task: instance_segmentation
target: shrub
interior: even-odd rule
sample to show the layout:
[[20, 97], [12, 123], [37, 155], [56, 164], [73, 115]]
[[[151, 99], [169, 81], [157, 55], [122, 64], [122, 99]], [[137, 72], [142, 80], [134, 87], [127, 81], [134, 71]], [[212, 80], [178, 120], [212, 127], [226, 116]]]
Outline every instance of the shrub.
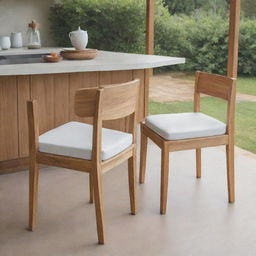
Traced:
[[155, 37], [156, 53], [173, 56], [186, 57], [186, 65], [174, 67], [177, 69], [181, 69], [185, 71], [192, 71], [199, 70], [222, 74], [226, 74], [227, 52], [227, 48], [228, 44], [227, 40], [228, 24], [221, 16], [201, 13], [203, 14], [196, 16], [176, 16], [176, 15], [163, 18], [156, 17], [156, 35]]
[[[156, 54], [182, 57], [186, 57], [186, 64], [163, 68], [165, 70], [172, 70], [193, 71], [200, 70], [213, 73], [222, 74], [226, 74], [227, 70], [226, 71], [228, 56], [228, 19], [221, 16], [208, 13], [201, 13], [200, 15], [194, 16], [176, 15], [172, 16], [165, 14], [161, 16], [156, 16], [155, 46]], [[256, 74], [256, 67], [254, 63], [256, 62], [256, 19], [242, 19], [240, 29], [239, 56], [238, 71], [240, 75], [255, 76]]]
[[241, 22], [240, 31], [240, 40], [239, 57], [239, 61], [238, 65], [240, 74], [254, 76], [256, 75], [256, 64], [255, 66], [256, 60], [256, 20], [254, 19], [246, 19]]

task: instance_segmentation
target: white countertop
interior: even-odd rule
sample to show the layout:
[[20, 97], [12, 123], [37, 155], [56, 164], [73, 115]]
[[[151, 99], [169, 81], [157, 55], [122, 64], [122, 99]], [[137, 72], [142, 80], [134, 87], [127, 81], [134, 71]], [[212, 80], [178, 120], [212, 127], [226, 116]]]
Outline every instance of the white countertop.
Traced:
[[[185, 63], [185, 58], [181, 58], [161, 56], [151, 55], [133, 54], [103, 51], [99, 51], [98, 55], [95, 59], [91, 60], [64, 60], [60, 62], [56, 63], [43, 63], [21, 64], [0, 65], [0, 76], [11, 75], [24, 75], [41, 74], [64, 73], [82, 72], [99, 71], [129, 70], [154, 68], [158, 67], [167, 66]], [[42, 54], [52, 52], [58, 52], [62, 50], [62, 48], [44, 48], [36, 50], [29, 50], [25, 48], [19, 49], [13, 49], [2, 51], [0, 51], [0, 56], [7, 55], [36, 54]]]

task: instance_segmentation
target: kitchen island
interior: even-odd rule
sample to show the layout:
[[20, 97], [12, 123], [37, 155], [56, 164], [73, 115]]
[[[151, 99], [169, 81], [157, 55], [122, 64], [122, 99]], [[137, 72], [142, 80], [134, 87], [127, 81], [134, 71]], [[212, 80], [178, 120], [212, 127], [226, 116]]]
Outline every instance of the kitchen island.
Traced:
[[[185, 63], [185, 59], [171, 57], [122, 53], [99, 51], [98, 56], [92, 60], [78, 61], [64, 60], [58, 63], [40, 63], [0, 65], [0, 173], [5, 173], [13, 171], [27, 169], [28, 165], [28, 133], [26, 104], [27, 100], [34, 99], [38, 101], [39, 111], [39, 116], [40, 134], [69, 121], [76, 121], [87, 122], [88, 120], [77, 117], [74, 112], [74, 96], [77, 89], [81, 88], [98, 87], [105, 84], [110, 84], [126, 82], [136, 78], [141, 80], [138, 111], [138, 122], [141, 122], [147, 114], [148, 108], [149, 79], [150, 69], [158, 67], [180, 64]], [[46, 54], [52, 52], [59, 52], [61, 48], [44, 48], [39, 50], [13, 49], [6, 51], [1, 51], [0, 56], [16, 55], [33, 54]], [[125, 131], [130, 120], [126, 119], [105, 122], [104, 126]]]

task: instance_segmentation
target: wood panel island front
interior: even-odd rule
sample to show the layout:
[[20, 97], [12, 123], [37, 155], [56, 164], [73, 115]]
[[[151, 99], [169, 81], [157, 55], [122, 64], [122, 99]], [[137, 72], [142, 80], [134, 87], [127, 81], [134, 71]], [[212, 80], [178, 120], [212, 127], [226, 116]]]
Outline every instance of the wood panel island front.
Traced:
[[[86, 121], [76, 116], [74, 112], [74, 97], [76, 90], [80, 88], [97, 87], [106, 84], [110, 84], [126, 82], [136, 78], [141, 79], [140, 89], [138, 122], [141, 122], [147, 114], [148, 108], [149, 80], [149, 69], [158, 67], [185, 63], [185, 59], [181, 58], [147, 55], [120, 53], [100, 51], [96, 59], [87, 61], [72, 61], [64, 60], [58, 63], [41, 63], [0, 65], [0, 174], [21, 170], [28, 169], [28, 136], [27, 113], [26, 104], [27, 100], [34, 99], [38, 101], [40, 120], [40, 134], [60, 125], [70, 121]], [[59, 51], [59, 48], [45, 48], [38, 50], [26, 50], [26, 49], [2, 51], [0, 56], [30, 54], [42, 54]], [[106, 123], [104, 126], [121, 130], [126, 130], [128, 120], [117, 120]]]

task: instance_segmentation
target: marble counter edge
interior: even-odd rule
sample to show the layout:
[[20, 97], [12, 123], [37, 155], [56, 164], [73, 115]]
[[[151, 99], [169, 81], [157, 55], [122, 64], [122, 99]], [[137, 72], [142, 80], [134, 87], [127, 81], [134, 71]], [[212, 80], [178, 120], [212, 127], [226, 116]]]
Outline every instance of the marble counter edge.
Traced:
[[[0, 76], [22, 75], [48, 74], [61, 73], [89, 72], [100, 71], [107, 71], [128, 70], [147, 69], [179, 64], [185, 64], [185, 58], [172, 57], [153, 55], [132, 54], [126, 53], [110, 52], [104, 51], [100, 51], [101, 55], [99, 59], [91, 60], [94, 62], [84, 61], [71, 61], [65, 60], [59, 63], [44, 63], [22, 64], [4, 65], [0, 65]], [[106, 62], [108, 57], [119, 57], [123, 55], [129, 58], [133, 57], [140, 58], [133, 61], [135, 62], [130, 61], [127, 63], [120, 63]], [[33, 54], [44, 53], [55, 50], [60, 50], [63, 48], [46, 48], [40, 51], [33, 51]], [[100, 58], [106, 58], [106, 60], [101, 63], [96, 62], [103, 60]], [[23, 52], [21, 50], [19, 53], [27, 54], [28, 50]], [[17, 51], [14, 53], [15, 55]], [[143, 61], [143, 57], [145, 60]], [[7, 52], [10, 53], [11, 51]]]

